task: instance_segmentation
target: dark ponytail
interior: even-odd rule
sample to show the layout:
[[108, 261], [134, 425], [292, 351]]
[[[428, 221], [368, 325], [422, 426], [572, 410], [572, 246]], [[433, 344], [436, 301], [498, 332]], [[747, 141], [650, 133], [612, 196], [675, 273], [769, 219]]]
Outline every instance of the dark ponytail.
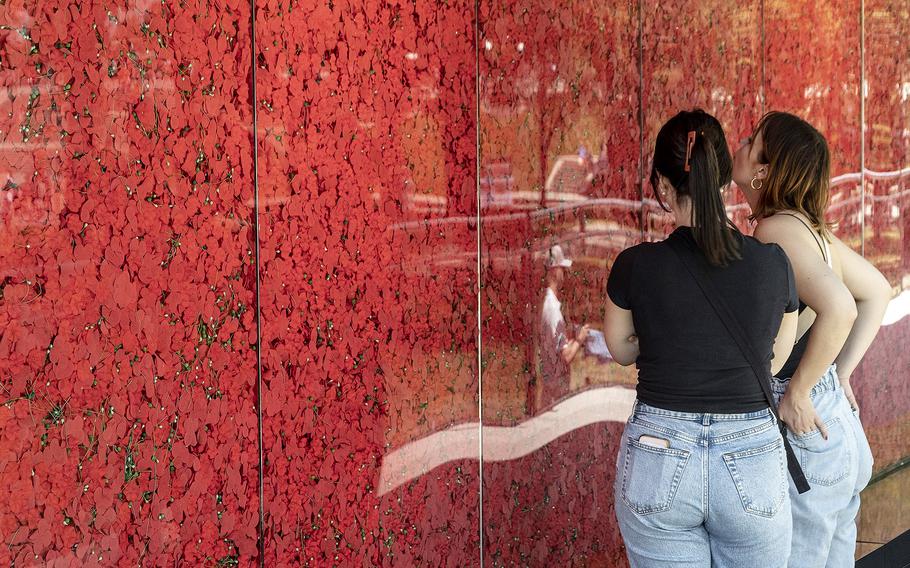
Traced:
[[651, 183], [661, 205], [665, 210], [669, 210], [660, 198], [657, 190], [660, 175], [664, 176], [674, 187], [678, 200], [690, 200], [692, 211], [692, 231], [697, 244], [712, 265], [721, 266], [741, 257], [740, 248], [741, 237], [738, 230], [727, 217], [721, 193], [722, 188], [731, 182], [732, 174], [732, 160], [721, 125], [714, 117], [700, 110], [680, 112], [663, 126], [657, 136], [651, 177]]

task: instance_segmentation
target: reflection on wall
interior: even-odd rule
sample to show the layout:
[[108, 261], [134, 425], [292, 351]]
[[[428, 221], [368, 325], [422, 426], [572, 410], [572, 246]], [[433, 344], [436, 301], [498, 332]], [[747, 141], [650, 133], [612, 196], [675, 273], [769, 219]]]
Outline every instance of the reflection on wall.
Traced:
[[[733, 150], [767, 109], [801, 114], [827, 134], [834, 156], [830, 216], [840, 237], [884, 271], [896, 291], [882, 331], [854, 379], [880, 475], [904, 458], [910, 362], [910, 138], [910, 9], [895, 0], [699, 2], [617, 0], [611, 3], [553, 2], [255, 3], [257, 53], [250, 52], [250, 4], [196, 0], [183, 4], [6, 1], [0, 15], [0, 346], [0, 453], [7, 508], [0, 512], [0, 559], [22, 564], [54, 562], [247, 565], [532, 565], [623, 566], [625, 556], [614, 519], [612, 487], [618, 438], [634, 397], [635, 370], [614, 364], [602, 342], [603, 299], [611, 262], [621, 250], [644, 240], [660, 240], [673, 226], [648, 187], [652, 141], [660, 124], [681, 108], [700, 107], [720, 117]], [[748, 233], [748, 208], [735, 186], [725, 191], [728, 214]]]

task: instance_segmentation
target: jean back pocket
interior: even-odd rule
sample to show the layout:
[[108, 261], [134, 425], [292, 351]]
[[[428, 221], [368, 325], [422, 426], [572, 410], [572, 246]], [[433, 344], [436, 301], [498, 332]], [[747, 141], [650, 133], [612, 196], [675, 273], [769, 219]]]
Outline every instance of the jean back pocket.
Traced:
[[633, 438], [628, 438], [623, 463], [621, 493], [623, 501], [631, 510], [640, 515], [647, 515], [666, 511], [670, 509], [691, 452], [685, 450], [655, 447], [641, 443]]
[[817, 429], [803, 435], [796, 435], [788, 432], [796, 454], [807, 479], [810, 483], [825, 486], [832, 486], [847, 478], [851, 470], [851, 444], [847, 438], [848, 434], [839, 416], [825, 422], [828, 432], [828, 440], [824, 439]]
[[785, 457], [782, 438], [778, 438], [772, 442], [753, 449], [723, 454], [723, 458], [735, 485], [745, 511], [758, 516], [773, 517], [777, 514], [783, 504], [787, 494], [787, 485]]

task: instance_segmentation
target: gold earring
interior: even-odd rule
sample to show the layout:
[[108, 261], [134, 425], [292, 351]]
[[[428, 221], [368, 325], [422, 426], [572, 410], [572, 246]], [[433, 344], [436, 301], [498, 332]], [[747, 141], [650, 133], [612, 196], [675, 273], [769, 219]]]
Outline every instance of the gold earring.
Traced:
[[[758, 177], [754, 177], [751, 181], [750, 183], [750, 187], [754, 190], [760, 190], [763, 186], [763, 182], [762, 180], [757, 178]], [[758, 186], [756, 188], [756, 182], [758, 182]]]

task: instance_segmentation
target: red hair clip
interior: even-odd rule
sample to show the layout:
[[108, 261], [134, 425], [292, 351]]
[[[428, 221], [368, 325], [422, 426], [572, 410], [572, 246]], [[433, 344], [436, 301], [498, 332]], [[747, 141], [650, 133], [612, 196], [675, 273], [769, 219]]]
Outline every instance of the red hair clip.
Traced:
[[696, 132], [694, 131], [688, 131], [684, 171], [689, 173], [690, 169], [690, 164], [691, 152], [695, 142]]

